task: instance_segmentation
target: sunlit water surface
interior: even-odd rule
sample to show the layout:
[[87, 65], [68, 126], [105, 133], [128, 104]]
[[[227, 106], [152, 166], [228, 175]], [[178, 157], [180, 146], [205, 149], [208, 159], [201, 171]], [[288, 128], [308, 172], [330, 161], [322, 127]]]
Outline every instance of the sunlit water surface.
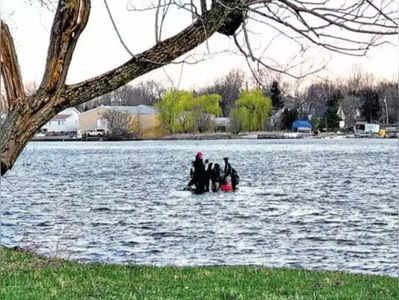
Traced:
[[[154, 141], [122, 142], [30, 143], [14, 167], [1, 182], [0, 221], [0, 244], [11, 247], [18, 246], [30, 249], [45, 255], [54, 255], [86, 262], [128, 263], [162, 265], [258, 265], [382, 274], [397, 276], [397, 141], [378, 139], [343, 139], [339, 140], [228, 140], [206, 141]], [[229, 156], [232, 166], [238, 170], [241, 178], [240, 190], [235, 193], [212, 193], [197, 195], [182, 190], [188, 180], [191, 161], [199, 150], [212, 161], [221, 163], [224, 156]]]

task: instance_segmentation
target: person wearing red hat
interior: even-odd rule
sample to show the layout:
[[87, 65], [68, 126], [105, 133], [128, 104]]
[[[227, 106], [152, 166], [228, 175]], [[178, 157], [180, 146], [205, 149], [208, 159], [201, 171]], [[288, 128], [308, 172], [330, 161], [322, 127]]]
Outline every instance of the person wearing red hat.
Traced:
[[206, 173], [205, 166], [203, 160], [203, 155], [200, 151], [196, 155], [194, 163], [193, 161], [194, 170], [192, 174], [192, 177], [188, 185], [190, 188], [194, 183], [195, 187], [195, 193], [200, 194], [204, 193], [206, 190]]

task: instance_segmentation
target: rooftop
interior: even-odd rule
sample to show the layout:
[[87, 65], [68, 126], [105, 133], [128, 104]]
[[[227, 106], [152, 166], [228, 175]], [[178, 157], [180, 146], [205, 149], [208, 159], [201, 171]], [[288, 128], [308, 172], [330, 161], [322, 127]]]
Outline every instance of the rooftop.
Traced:
[[121, 112], [125, 112], [134, 115], [140, 114], [141, 115], [145, 115], [158, 114], [160, 110], [153, 106], [143, 105], [139, 105], [137, 106], [99, 106], [91, 110], [87, 111], [87, 112], [100, 109], [107, 109], [113, 111]]
[[52, 118], [52, 121], [59, 120], [64, 120], [70, 117], [72, 115], [68, 114], [57, 114], [56, 116]]

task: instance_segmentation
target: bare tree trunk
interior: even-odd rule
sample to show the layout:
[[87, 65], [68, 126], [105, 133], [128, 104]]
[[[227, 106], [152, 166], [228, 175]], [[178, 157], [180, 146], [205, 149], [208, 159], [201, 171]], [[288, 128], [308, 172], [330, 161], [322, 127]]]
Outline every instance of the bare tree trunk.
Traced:
[[90, 10], [90, 0], [73, 0], [65, 1], [61, 0], [58, 5], [52, 28], [45, 72], [42, 82], [38, 90], [30, 98], [25, 95], [24, 88], [13, 40], [7, 25], [2, 20], [1, 25], [1, 73], [4, 80], [9, 112], [1, 128], [0, 139], [0, 157], [1, 175], [5, 174], [14, 164], [18, 156], [37, 130], [59, 112], [69, 106], [66, 100], [61, 97], [65, 87], [65, 81], [75, 47], [79, 36], [86, 26]]
[[[44, 109], [36, 113], [32, 114], [28, 108], [20, 111], [16, 110], [9, 113], [2, 125], [2, 129], [0, 135], [1, 163], [1, 175], [4, 175], [11, 167], [15, 162], [18, 156], [31, 138], [40, 127], [55, 115], [54, 111], [50, 109]], [[39, 99], [29, 98], [29, 100], [36, 101], [43, 101], [43, 99]]]

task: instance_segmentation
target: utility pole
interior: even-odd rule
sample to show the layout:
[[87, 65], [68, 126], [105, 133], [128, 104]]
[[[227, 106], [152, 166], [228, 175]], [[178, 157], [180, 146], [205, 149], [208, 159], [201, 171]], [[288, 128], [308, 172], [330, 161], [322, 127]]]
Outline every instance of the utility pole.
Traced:
[[389, 123], [388, 109], [387, 105], [386, 96], [384, 98], [385, 109], [386, 111], [386, 125], [390, 124]]

